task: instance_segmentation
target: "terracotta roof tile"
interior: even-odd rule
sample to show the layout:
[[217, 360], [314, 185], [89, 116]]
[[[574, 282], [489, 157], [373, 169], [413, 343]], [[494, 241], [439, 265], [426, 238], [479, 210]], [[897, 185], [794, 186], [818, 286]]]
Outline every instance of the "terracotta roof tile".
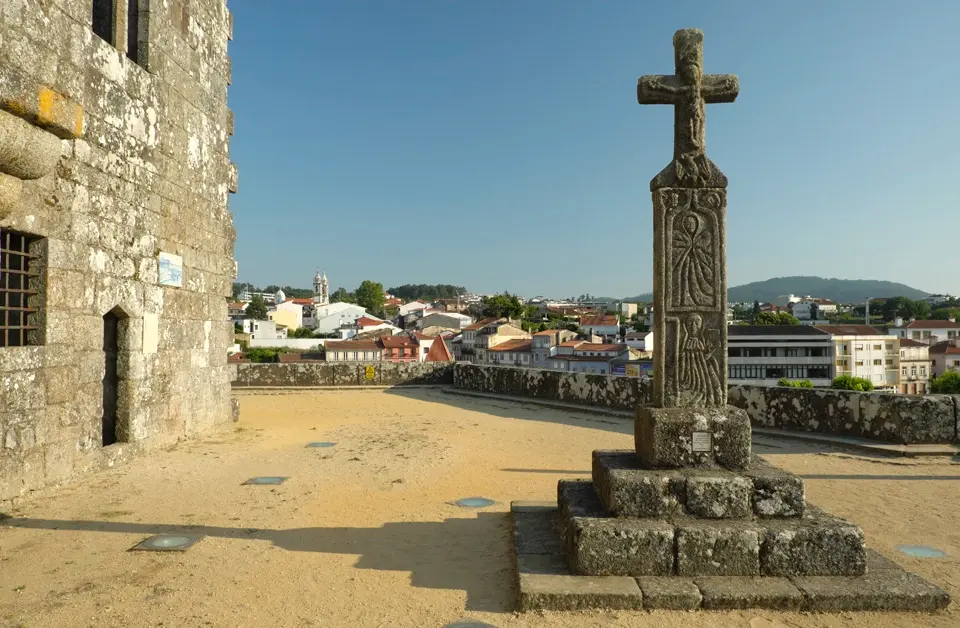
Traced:
[[905, 328], [910, 329], [924, 329], [928, 330], [933, 329], [960, 329], [960, 324], [946, 320], [914, 320], [905, 325]]
[[601, 351], [605, 352], [621, 350], [625, 345], [611, 343], [613, 344], [587, 343], [586, 342], [579, 345], [576, 349], [578, 351]]
[[619, 318], [614, 315], [599, 314], [599, 315], [582, 316], [580, 322], [580, 326], [619, 326]]
[[488, 349], [488, 351], [500, 352], [507, 351], [530, 351], [532, 347], [532, 341], [528, 339], [515, 339], [506, 341]]
[[403, 335], [396, 335], [392, 336], [386, 336], [379, 338], [384, 348], [405, 348], [415, 346], [417, 344], [414, 338]]
[[925, 347], [930, 345], [918, 341], [907, 338], [900, 338], [900, 347]]
[[324, 348], [328, 351], [380, 351], [381, 348], [377, 341], [358, 341], [347, 340], [343, 341], [327, 341]]
[[851, 324], [832, 324], [828, 325], [817, 325], [816, 328], [834, 335], [866, 335], [875, 336], [884, 335], [877, 329], [871, 326]]
[[480, 320], [475, 323], [464, 328], [464, 331], [474, 331], [482, 329], [498, 321], [500, 319], [493, 317], [489, 318], [485, 318]]
[[455, 360], [450, 350], [447, 346], [445, 341], [441, 338], [436, 338], [425, 357], [425, 362], [450, 362]]
[[960, 347], [956, 346], [952, 341], [943, 341], [931, 346], [929, 352], [937, 354], [960, 355]]
[[582, 340], [571, 340], [563, 342], [558, 345], [560, 347], [576, 347], [586, 342]]
[[362, 316], [356, 320], [356, 325], [359, 327], [376, 326], [385, 323], [385, 321], [372, 318], [366, 316]]

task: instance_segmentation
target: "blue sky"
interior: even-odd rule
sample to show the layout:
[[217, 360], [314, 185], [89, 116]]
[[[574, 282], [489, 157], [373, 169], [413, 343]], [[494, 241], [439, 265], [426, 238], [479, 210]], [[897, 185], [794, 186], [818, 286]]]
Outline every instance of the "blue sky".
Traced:
[[649, 181], [672, 157], [672, 107], [636, 104], [636, 80], [643, 74], [673, 74], [672, 35], [677, 28], [696, 27], [705, 30], [705, 72], [739, 74], [741, 89], [737, 103], [707, 106], [707, 153], [728, 176], [728, 284], [799, 274], [900, 281], [925, 291], [960, 293], [960, 152], [960, 70], [954, 35], [960, 25], [960, 3], [954, 0], [757, 2], [740, 0], [685, 2], [543, 0], [429, 1], [356, 1], [230, 0], [235, 22], [230, 102], [237, 119], [230, 152], [240, 171], [240, 193], [232, 197], [241, 281], [308, 287], [317, 266], [325, 269], [334, 288], [372, 279], [389, 286], [405, 283], [454, 283], [482, 293], [508, 290], [528, 296], [590, 294], [619, 297], [648, 292], [652, 285], [652, 220]]

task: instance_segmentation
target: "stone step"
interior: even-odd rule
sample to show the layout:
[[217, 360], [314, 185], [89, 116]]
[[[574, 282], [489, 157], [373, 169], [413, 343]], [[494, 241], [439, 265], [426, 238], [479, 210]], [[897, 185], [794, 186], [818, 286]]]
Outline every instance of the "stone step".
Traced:
[[852, 576], [865, 574], [865, 537], [857, 525], [829, 515], [810, 505], [803, 516], [792, 518], [701, 519], [681, 514], [668, 515], [662, 518], [630, 518], [609, 516], [589, 480], [561, 480], [558, 485], [558, 497], [564, 546], [574, 575], [667, 576]]
[[641, 468], [638, 456], [631, 450], [598, 450], [593, 452], [592, 477], [597, 494], [606, 510], [617, 517], [658, 517], [681, 514], [713, 519], [767, 517], [798, 517], [803, 514], [805, 498], [803, 479], [770, 465], [757, 456], [753, 456], [749, 469], [735, 472], [722, 469], [683, 469], [661, 470]]

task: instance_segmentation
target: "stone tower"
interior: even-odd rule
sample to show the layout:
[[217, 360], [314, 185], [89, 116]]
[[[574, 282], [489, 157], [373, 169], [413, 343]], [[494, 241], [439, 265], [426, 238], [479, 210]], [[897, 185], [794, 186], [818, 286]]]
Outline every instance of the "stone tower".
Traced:
[[329, 283], [324, 271], [322, 274], [319, 269], [314, 279], [315, 302], [321, 305], [329, 305]]
[[0, 502], [72, 477], [104, 468], [154, 447], [164, 446], [233, 417], [227, 349], [233, 344], [233, 324], [228, 320], [226, 298], [232, 296], [235, 233], [228, 198], [237, 188], [237, 172], [229, 156], [234, 114], [226, 106], [232, 66], [226, 50], [232, 35], [232, 17], [225, 0], [86, 0], [21, 0], [0, 2], [0, 250], [0, 409]]

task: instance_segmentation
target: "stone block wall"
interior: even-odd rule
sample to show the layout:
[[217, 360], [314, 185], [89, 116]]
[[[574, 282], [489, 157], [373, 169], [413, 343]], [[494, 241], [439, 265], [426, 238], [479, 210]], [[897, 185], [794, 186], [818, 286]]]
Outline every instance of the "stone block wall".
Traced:
[[729, 403], [747, 411], [754, 425], [792, 430], [817, 432], [870, 439], [902, 444], [946, 443], [956, 440], [960, 409], [957, 404], [958, 397], [949, 395], [903, 395], [873, 392], [865, 393], [827, 389], [804, 389], [780, 387], [729, 386]]
[[392, 386], [415, 385], [450, 385], [454, 383], [454, 363], [395, 363], [387, 362], [353, 363], [302, 362], [298, 363], [240, 363], [230, 365], [234, 372], [233, 386], [238, 388], [251, 387], [301, 387], [324, 386]]
[[[0, 4], [0, 228], [38, 237], [36, 268], [41, 327], [30, 347], [0, 347], [0, 502], [132, 454], [231, 420], [230, 372], [225, 353], [233, 341], [233, 325], [227, 320], [226, 301], [236, 271], [233, 256], [235, 233], [227, 199], [236, 188], [237, 174], [228, 154], [234, 119], [226, 104], [231, 68], [226, 46], [233, 26], [225, 0], [138, 0], [137, 63], [125, 56], [127, 0], [118, 1], [117, 36], [111, 44], [93, 33], [91, 0], [3, 0]], [[104, 360], [104, 315], [110, 311], [120, 317], [117, 366], [117, 445], [102, 447]], [[160, 253], [182, 257], [182, 281], [160, 281]]]
[[[864, 438], [902, 444], [947, 443], [957, 440], [960, 423], [960, 396], [942, 395], [911, 396], [886, 393], [860, 393], [836, 390], [733, 385], [729, 387], [729, 403], [746, 411], [754, 426], [759, 426]], [[628, 411], [651, 402], [650, 380], [611, 375], [591, 375], [503, 366], [492, 366], [457, 363], [454, 370], [454, 386], [465, 390], [543, 399]]]
[[632, 411], [640, 404], [649, 404], [651, 396], [650, 379], [619, 376], [586, 374], [502, 366], [475, 365], [464, 363], [456, 363], [454, 371], [454, 387], [468, 390], [528, 397], [621, 410]]

